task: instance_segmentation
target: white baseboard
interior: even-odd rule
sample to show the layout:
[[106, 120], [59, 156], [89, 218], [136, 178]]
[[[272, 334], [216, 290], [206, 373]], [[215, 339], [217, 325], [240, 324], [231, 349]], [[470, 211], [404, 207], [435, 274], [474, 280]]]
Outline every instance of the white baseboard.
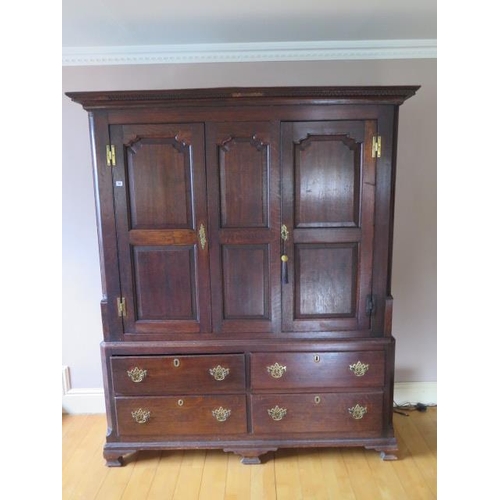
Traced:
[[401, 405], [405, 403], [411, 403], [413, 404], [420, 403], [428, 405], [433, 405], [437, 404], [437, 382], [401, 382], [395, 383], [394, 390], [394, 400], [396, 404]]
[[104, 391], [102, 388], [76, 389], [72, 389], [69, 370], [69, 366], [62, 366], [62, 413], [73, 414], [94, 414], [105, 413], [105, 408]]
[[[79, 389], [72, 389], [71, 384], [68, 366], [62, 366], [62, 412], [69, 414], [96, 414], [105, 413], [104, 390], [99, 388]], [[437, 404], [437, 382], [403, 382], [401, 383], [395, 383], [394, 394], [394, 401], [398, 404], [410, 403]]]

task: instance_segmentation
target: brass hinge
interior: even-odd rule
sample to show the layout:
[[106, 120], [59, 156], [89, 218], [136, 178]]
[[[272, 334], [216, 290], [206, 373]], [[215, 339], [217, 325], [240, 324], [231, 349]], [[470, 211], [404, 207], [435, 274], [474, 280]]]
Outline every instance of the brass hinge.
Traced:
[[115, 147], [114, 145], [106, 145], [106, 160], [107, 166], [116, 166], [116, 162]]
[[126, 315], [126, 302], [125, 298], [119, 297], [117, 299], [117, 307], [118, 317], [125, 317]]
[[372, 158], [380, 158], [381, 156], [382, 147], [381, 142], [381, 136], [373, 136], [372, 141]]

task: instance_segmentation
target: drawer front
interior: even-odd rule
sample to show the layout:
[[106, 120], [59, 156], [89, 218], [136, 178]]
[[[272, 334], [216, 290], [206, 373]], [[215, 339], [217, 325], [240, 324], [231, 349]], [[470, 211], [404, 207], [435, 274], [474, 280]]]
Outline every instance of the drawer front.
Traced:
[[252, 395], [252, 420], [253, 432], [258, 434], [320, 433], [325, 431], [331, 434], [340, 433], [348, 433], [353, 437], [380, 434], [382, 427], [383, 392], [371, 393], [331, 394], [333, 393], [273, 395]]
[[245, 390], [245, 364], [243, 355], [198, 355], [194, 356], [156, 356], [134, 357], [112, 357], [111, 362], [114, 391], [116, 395], [153, 395], [240, 392]]
[[202, 436], [210, 435], [217, 436], [229, 434], [244, 434], [247, 430], [246, 407], [246, 398], [242, 395], [228, 395], [203, 397], [181, 395], [174, 397], [116, 398], [116, 404], [119, 435], [123, 437], [152, 438], [160, 438], [164, 440], [171, 436]]
[[380, 387], [384, 385], [384, 365], [385, 351], [355, 351], [357, 352], [281, 353], [255, 353], [251, 355], [251, 385], [254, 390], [268, 390], [330, 388], [351, 387]]

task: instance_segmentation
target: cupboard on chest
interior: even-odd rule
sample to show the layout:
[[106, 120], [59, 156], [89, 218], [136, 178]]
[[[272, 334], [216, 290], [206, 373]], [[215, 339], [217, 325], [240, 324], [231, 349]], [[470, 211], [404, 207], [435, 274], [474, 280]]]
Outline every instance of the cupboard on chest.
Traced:
[[262, 455], [284, 447], [361, 446], [379, 451], [384, 459], [395, 459], [397, 447], [392, 424], [395, 342], [392, 334], [391, 259], [398, 115], [400, 105], [418, 90], [418, 86], [383, 87], [303, 87], [84, 92], [66, 94], [89, 112], [103, 291], [102, 309], [103, 341], [101, 346], [108, 427], [103, 453], [109, 467], [123, 464], [123, 456], [136, 450], [205, 448], [220, 449], [240, 455], [244, 464], [260, 463]]

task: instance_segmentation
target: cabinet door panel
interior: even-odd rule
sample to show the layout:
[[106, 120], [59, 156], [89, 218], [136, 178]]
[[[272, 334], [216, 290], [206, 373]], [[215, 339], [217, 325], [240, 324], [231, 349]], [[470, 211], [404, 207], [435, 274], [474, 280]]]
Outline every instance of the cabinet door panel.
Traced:
[[205, 230], [207, 225], [206, 200], [206, 180], [204, 158], [204, 136], [203, 125], [145, 125], [111, 126], [111, 137], [116, 149], [117, 165], [113, 169], [113, 178], [116, 212], [120, 273], [122, 295], [126, 300], [126, 314], [123, 319], [125, 333], [196, 333], [210, 330], [210, 311], [208, 249], [202, 245], [198, 233], [202, 223]]
[[269, 319], [269, 280], [268, 245], [222, 245], [222, 267], [224, 279], [223, 287], [224, 317], [228, 319]]
[[220, 197], [221, 219], [220, 224], [222, 228], [243, 228], [260, 227], [267, 228], [269, 213], [268, 200], [269, 164], [269, 144], [265, 144], [254, 138], [234, 138], [230, 137], [218, 147], [218, 156], [220, 180]]
[[207, 125], [208, 200], [210, 213], [210, 241], [213, 317], [213, 329], [217, 332], [270, 332], [279, 330], [280, 300], [279, 229], [280, 225], [278, 144], [279, 138], [279, 123], [270, 123], [237, 122], [233, 123], [211, 123]]
[[359, 177], [361, 149], [361, 143], [357, 142], [346, 135], [334, 134], [329, 136], [325, 135], [311, 136], [297, 144], [295, 148], [295, 224], [297, 228], [304, 227], [326, 227], [359, 226]]
[[357, 244], [321, 244], [305, 244], [295, 246], [296, 281], [295, 308], [297, 318], [319, 317], [354, 316], [356, 307], [355, 303], [357, 274]]
[[376, 121], [353, 121], [307, 122], [285, 123], [282, 130], [283, 184], [283, 221], [289, 231], [288, 239], [282, 242], [282, 252], [288, 256], [288, 283], [283, 283], [283, 330], [288, 331], [314, 331], [361, 330], [370, 328], [370, 319], [365, 312], [366, 297], [371, 293], [371, 271], [373, 247], [373, 220], [375, 185], [375, 161], [368, 146], [376, 130]]
[[195, 253], [193, 247], [178, 246], [172, 247], [144, 247], [134, 246], [135, 294], [137, 302], [137, 316], [139, 320], [154, 320], [187, 319], [196, 320], [197, 314], [195, 272]]
[[193, 225], [192, 206], [191, 163], [186, 155], [186, 149], [173, 139], [139, 138], [127, 147], [127, 160], [130, 195], [131, 227], [135, 229], [144, 228], [150, 229], [157, 228], [174, 228], [191, 229]]

